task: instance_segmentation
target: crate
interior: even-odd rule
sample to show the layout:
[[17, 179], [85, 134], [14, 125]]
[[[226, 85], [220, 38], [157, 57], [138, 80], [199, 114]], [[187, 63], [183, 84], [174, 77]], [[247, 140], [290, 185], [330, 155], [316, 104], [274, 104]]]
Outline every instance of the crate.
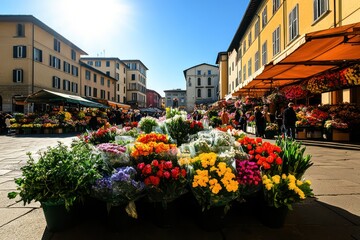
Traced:
[[296, 138], [299, 139], [306, 139], [307, 138], [307, 134], [306, 131], [300, 131], [302, 132], [297, 132], [297, 134]]
[[335, 141], [348, 142], [350, 139], [350, 133], [346, 131], [342, 131], [337, 129], [333, 129], [332, 132], [332, 140]]

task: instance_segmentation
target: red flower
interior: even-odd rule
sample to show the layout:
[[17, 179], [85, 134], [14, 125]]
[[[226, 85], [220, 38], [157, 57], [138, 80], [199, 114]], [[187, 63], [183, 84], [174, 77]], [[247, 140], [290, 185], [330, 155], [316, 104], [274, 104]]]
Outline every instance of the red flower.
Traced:
[[157, 160], [153, 160], [152, 163], [153, 166], [157, 167], [159, 164]]
[[149, 176], [149, 177], [151, 184], [156, 186], [159, 185], [160, 181], [160, 178], [156, 176]]
[[167, 171], [165, 171], [164, 174], [163, 174], [166, 179], [170, 178], [170, 173]]

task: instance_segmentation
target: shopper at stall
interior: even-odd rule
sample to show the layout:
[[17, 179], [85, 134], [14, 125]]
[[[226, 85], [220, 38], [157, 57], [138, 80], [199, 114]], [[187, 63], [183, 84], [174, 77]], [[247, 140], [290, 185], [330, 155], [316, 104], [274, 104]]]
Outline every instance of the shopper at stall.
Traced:
[[295, 124], [297, 120], [296, 114], [293, 108], [294, 105], [291, 101], [289, 104], [288, 102], [288, 107], [284, 110], [283, 115], [283, 125], [285, 129], [285, 136], [290, 138], [295, 139]]
[[255, 115], [256, 133], [256, 137], [264, 137], [265, 129], [265, 119], [259, 107], [255, 107]]

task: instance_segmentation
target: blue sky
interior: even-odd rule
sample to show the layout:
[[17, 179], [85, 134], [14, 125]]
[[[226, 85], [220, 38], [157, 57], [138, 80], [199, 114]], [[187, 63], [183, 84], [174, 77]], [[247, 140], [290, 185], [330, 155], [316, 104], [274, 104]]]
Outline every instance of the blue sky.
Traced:
[[182, 71], [197, 64], [205, 63], [216, 65], [217, 52], [226, 51], [238, 27], [249, 0], [100, 0], [15, 0], [0, 0], [1, 5], [0, 14], [31, 14], [59, 33], [92, 56], [118, 57], [120, 59], [140, 59], [147, 67], [147, 88], [152, 89], [164, 96], [163, 90], [167, 90], [179, 88], [185, 89], [185, 80]]

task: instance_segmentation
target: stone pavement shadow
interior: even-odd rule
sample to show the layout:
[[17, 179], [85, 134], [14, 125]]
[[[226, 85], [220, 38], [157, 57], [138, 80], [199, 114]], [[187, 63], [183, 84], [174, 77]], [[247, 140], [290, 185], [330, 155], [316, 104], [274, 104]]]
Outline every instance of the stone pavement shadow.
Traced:
[[53, 233], [45, 229], [41, 240], [57, 240], [64, 239], [68, 240], [77, 239], [97, 240], [108, 239], [155, 239], [159, 240], [166, 239], [183, 239], [190, 240], [194, 239], [227, 240], [251, 240], [255, 239], [264, 240], [307, 240], [316, 239], [339, 240], [360, 240], [360, 217], [349, 212], [344, 209], [319, 201], [314, 198], [310, 198], [305, 201], [294, 205], [294, 210], [289, 212], [283, 227], [277, 229], [266, 227], [260, 222], [255, 209], [248, 205], [236, 206], [230, 211], [221, 229], [217, 231], [207, 231], [201, 228], [196, 221], [192, 212], [185, 209], [181, 209], [182, 213], [178, 216], [177, 224], [167, 228], [163, 228], [156, 225], [148, 219], [142, 219], [129, 224], [117, 225], [115, 229], [109, 226], [108, 220], [100, 219], [86, 219], [79, 222], [73, 227], [62, 232], [57, 232]]

